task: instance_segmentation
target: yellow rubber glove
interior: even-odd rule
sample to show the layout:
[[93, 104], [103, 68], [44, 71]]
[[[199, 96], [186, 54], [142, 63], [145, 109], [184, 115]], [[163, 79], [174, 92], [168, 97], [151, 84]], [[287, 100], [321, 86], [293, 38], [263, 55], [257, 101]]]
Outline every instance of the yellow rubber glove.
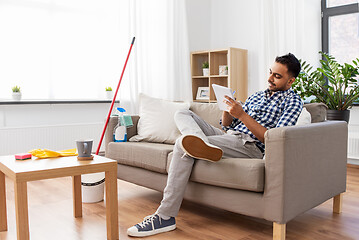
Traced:
[[79, 155], [77, 153], [77, 149], [75, 148], [73, 149], [61, 150], [57, 152], [59, 152], [61, 156], [75, 156]]
[[59, 151], [55, 151], [47, 149], [34, 149], [28, 152], [30, 153], [34, 156], [40, 158], [48, 158], [55, 157], [70, 156], [74, 156], [78, 155], [76, 152], [76, 148], [74, 149], [63, 150]]

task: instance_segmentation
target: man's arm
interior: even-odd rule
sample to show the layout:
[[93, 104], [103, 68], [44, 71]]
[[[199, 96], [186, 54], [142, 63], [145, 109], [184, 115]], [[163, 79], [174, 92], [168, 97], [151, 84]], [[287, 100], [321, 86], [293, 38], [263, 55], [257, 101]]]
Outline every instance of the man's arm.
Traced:
[[226, 127], [230, 125], [233, 121], [233, 117], [226, 111], [223, 111], [222, 116], [222, 125]]
[[225, 114], [227, 113], [227, 117], [231, 117], [233, 121], [233, 117], [237, 118], [238, 119], [243, 122], [244, 125], [255, 135], [257, 139], [263, 143], [264, 143], [264, 135], [267, 130], [267, 128], [266, 128], [261, 125], [244, 111], [240, 103], [234, 100], [227, 96], [225, 96], [226, 100], [225, 100], [228, 107], [227, 106], [228, 112], [223, 112], [222, 118], [222, 122], [223, 126], [224, 118]]

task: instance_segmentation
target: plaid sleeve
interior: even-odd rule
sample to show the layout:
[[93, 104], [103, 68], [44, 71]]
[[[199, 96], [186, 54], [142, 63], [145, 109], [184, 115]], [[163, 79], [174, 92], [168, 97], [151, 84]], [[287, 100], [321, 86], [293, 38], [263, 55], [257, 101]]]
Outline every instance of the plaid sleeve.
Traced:
[[303, 103], [299, 96], [297, 95], [296, 95], [290, 99], [286, 105], [284, 111], [277, 124], [276, 127], [280, 127], [289, 126], [295, 125], [301, 112], [303, 107]]

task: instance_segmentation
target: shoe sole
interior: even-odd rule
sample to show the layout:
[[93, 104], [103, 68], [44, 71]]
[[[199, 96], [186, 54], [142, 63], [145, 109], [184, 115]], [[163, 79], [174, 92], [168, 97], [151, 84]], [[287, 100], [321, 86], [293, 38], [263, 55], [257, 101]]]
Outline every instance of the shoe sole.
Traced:
[[222, 158], [223, 152], [220, 148], [217, 148], [209, 146], [201, 139], [195, 136], [189, 135], [183, 137], [182, 142], [182, 146], [184, 151], [190, 156], [194, 158], [215, 162], [219, 161]]
[[165, 232], [168, 232], [176, 229], [176, 224], [166, 227], [150, 231], [142, 232], [138, 232], [130, 233], [132, 232], [127, 232], [127, 235], [133, 237], [143, 237], [150, 236]]

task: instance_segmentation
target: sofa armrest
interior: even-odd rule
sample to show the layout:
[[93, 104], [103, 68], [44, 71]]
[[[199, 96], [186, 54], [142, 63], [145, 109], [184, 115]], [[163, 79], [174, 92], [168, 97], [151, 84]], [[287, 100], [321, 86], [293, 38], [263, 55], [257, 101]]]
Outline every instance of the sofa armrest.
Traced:
[[285, 223], [302, 213], [345, 191], [346, 187], [347, 142], [348, 128], [346, 122], [336, 121], [326, 121], [328, 122], [315, 123], [307, 125], [286, 127], [272, 129], [267, 131], [265, 135], [266, 148], [264, 201], [265, 203], [264, 218], [268, 220], [280, 223]]
[[[118, 122], [118, 117], [116, 116], [111, 116], [109, 120], [109, 122], [107, 128], [105, 132], [105, 151], [107, 152], [108, 143], [113, 142], [113, 132]], [[133, 122], [133, 126], [129, 128], [127, 128], [127, 138], [129, 139], [133, 136], [137, 134], [137, 125], [139, 120], [139, 116], [137, 115], [132, 115], [131, 117]]]

